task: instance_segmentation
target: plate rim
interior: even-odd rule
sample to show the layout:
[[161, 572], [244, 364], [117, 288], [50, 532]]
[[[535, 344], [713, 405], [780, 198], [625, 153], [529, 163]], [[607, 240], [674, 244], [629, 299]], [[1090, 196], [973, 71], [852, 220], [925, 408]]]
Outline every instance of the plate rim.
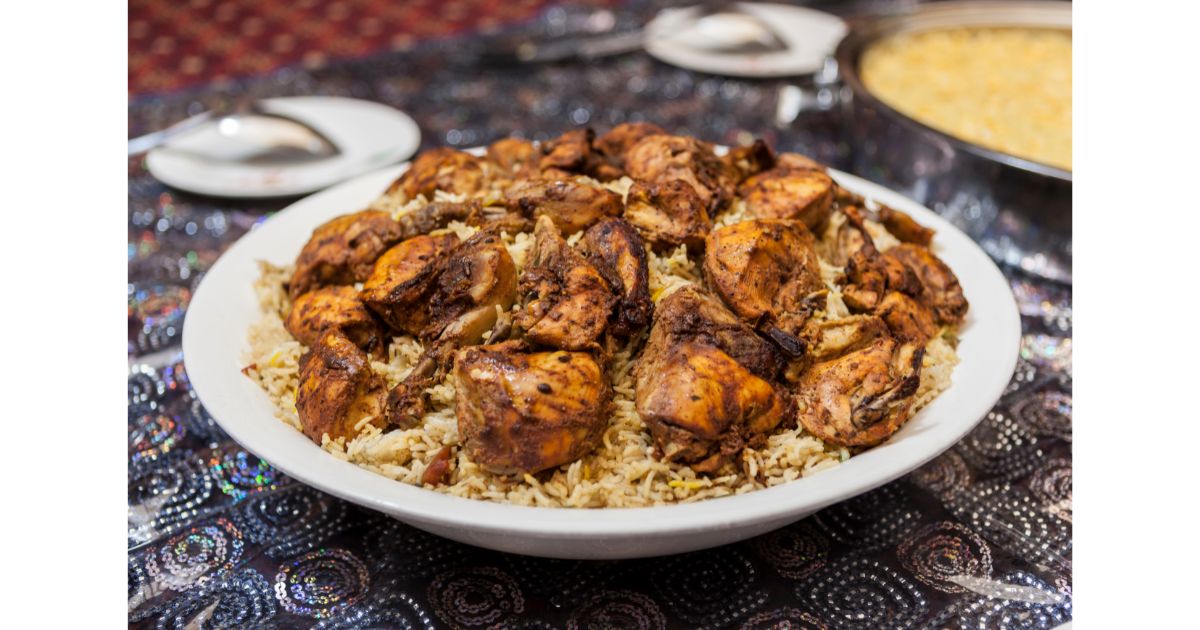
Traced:
[[[312, 194], [337, 184], [350, 181], [379, 169], [397, 166], [397, 162], [410, 158], [420, 147], [422, 136], [419, 124], [407, 112], [381, 102], [334, 95], [298, 95], [265, 98], [261, 101], [269, 107], [275, 101], [335, 103], [384, 111], [394, 116], [398, 125], [406, 128], [403, 137], [412, 139], [404, 144], [397, 144], [384, 165], [372, 165], [363, 171], [353, 164], [348, 164], [341, 170], [302, 184], [271, 189], [248, 188], [236, 190], [227, 186], [213, 185], [194, 179], [179, 179], [172, 169], [163, 170], [161, 164], [161, 148], [155, 148], [145, 155], [145, 168], [153, 177], [169, 187], [189, 193], [224, 199], [272, 199], [294, 197]], [[346, 170], [360, 170], [347, 178], [342, 175]]]
[[[1012, 352], [993, 360], [997, 367], [982, 374], [990, 387], [966, 402], [968, 409], [947, 412], [969, 417], [956, 423], [945, 420], [910, 438], [926, 449], [882, 452], [887, 443], [858, 455], [822, 473], [742, 494], [662, 506], [615, 508], [568, 508], [524, 506], [451, 496], [392, 479], [334, 457], [270, 413], [262, 427], [235, 419], [248, 413], [235, 407], [233, 394], [220, 394], [222, 382], [240, 379], [270, 406], [260, 387], [241, 374], [241, 356], [246, 347], [245, 327], [235, 346], [232, 363], [212, 361], [231, 352], [220, 349], [234, 344], [205, 343], [198, 330], [212, 317], [219, 317], [221, 297], [213, 287], [237, 263], [255, 265], [255, 246], [304, 213], [320, 214], [322, 201], [371, 184], [379, 192], [409, 166], [407, 162], [366, 173], [299, 200], [264, 221], [231, 245], [207, 272], [191, 301], [184, 324], [182, 346], [185, 365], [189, 356], [200, 359], [187, 366], [190, 382], [207, 410], [234, 441], [296, 480], [346, 500], [428, 528], [561, 541], [606, 540], [687, 535], [717, 530], [738, 529], [804, 515], [884, 485], [908, 473], [950, 449], [975, 427], [1001, 398], [1016, 367], [1022, 330], [1016, 302], [1007, 279], [976, 243], [933, 211], [877, 184], [830, 168], [833, 179], [864, 196], [914, 214], [921, 222], [937, 230], [939, 239], [950, 238], [963, 256], [974, 258], [991, 289], [1005, 288], [995, 294], [997, 311], [988, 315]], [[266, 440], [281, 428], [307, 442], [308, 449], [276, 448]], [[919, 413], [927, 413], [959, 386], [958, 380]], [[241, 277], [242, 291], [258, 308], [251, 287], [253, 277]], [[323, 211], [326, 218], [354, 210], [341, 207]], [[982, 292], [983, 287], [964, 287], [970, 295]], [[960, 363], [953, 375], [962, 376]], [[875, 463], [877, 472], [864, 467]]]

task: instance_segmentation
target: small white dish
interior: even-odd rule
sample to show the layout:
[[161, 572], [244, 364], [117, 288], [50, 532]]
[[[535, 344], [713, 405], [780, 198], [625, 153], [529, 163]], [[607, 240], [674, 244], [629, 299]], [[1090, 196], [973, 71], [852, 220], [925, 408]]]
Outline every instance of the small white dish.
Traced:
[[653, 508], [585, 509], [527, 507], [454, 497], [395, 481], [329, 455], [293, 428], [276, 418], [268, 396], [240, 371], [249, 327], [262, 317], [252, 285], [258, 274], [257, 259], [282, 264], [293, 260], [316, 226], [331, 218], [366, 207], [408, 166], [402, 165], [373, 172], [296, 202], [241, 238], [208, 270], [189, 307], [183, 333], [183, 349], [190, 381], [209, 412], [235, 441], [296, 479], [341, 498], [387, 514], [416, 527], [461, 542], [507, 552], [559, 558], [612, 559], [673, 554], [735, 542], [784, 526], [831, 504], [856, 496], [908, 473], [954, 445], [982, 419], [1007, 386], [1016, 364], [1021, 332], [1020, 319], [1009, 284], [989, 257], [969, 238], [933, 212], [899, 194], [848, 174], [830, 171], [839, 185], [908, 213], [921, 223], [936, 230], [935, 250], [958, 276], [971, 309], [960, 331], [959, 356], [951, 386], [882, 445], [858, 455], [832, 469], [782, 485], [737, 496]]
[[383, 104], [350, 98], [313, 96], [266, 99], [262, 103], [265, 110], [295, 117], [317, 129], [340, 149], [341, 153], [326, 160], [284, 166], [227, 162], [200, 157], [221, 153], [229, 143], [211, 127], [205, 127], [175, 139], [148, 154], [146, 166], [153, 176], [169, 186], [192, 192], [219, 197], [252, 198], [295, 196], [313, 192], [358, 175], [409, 158], [420, 145], [420, 129], [407, 114]]
[[691, 70], [726, 76], [761, 78], [806, 75], [818, 71], [847, 31], [845, 23], [838, 17], [817, 10], [779, 4], [759, 3], [740, 3], [739, 7], [765, 22], [789, 48], [784, 51], [755, 54], [728, 54], [704, 49], [706, 42], [719, 36], [695, 27], [691, 17], [694, 7], [663, 10], [647, 25], [644, 47], [648, 54], [666, 63]]

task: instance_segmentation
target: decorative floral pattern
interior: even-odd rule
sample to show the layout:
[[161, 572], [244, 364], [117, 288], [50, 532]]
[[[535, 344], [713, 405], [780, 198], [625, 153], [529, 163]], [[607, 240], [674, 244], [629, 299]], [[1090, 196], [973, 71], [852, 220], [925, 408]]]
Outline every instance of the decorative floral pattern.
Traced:
[[[128, 464], [129, 622], [135, 628], [525, 628], [814, 628], [1051, 628], [1071, 617], [1072, 304], [1070, 288], [1010, 274], [1026, 330], [1013, 380], [991, 415], [959, 445], [896, 482], [744, 543], [682, 556], [617, 562], [560, 561], [501, 554], [448, 541], [299, 484], [228, 439], [192, 392], [178, 344], [188, 303], [202, 276], [227, 247], [288, 200], [222, 201], [175, 192], [148, 177], [140, 160], [129, 160], [128, 256], [129, 286]], [[580, 123], [602, 127], [641, 117], [717, 142], [737, 143], [759, 135], [783, 150], [799, 150], [836, 165], [845, 157], [835, 113], [812, 112], [784, 132], [772, 125], [776, 92], [784, 82], [726, 79], [674, 69], [638, 54], [592, 62], [474, 71], [470, 62], [475, 39], [416, 43], [409, 51], [312, 70], [293, 69], [218, 87], [133, 100], [128, 114], [131, 135], [159, 128], [230, 96], [257, 98], [303, 94], [355, 96], [388, 103], [411, 113], [423, 129], [425, 145], [471, 146], [514, 132], [540, 139]], [[585, 9], [553, 9], [529, 28], [544, 33], [575, 29], [588, 14]], [[613, 13], [619, 28], [635, 25], [657, 6], [636, 0]]]

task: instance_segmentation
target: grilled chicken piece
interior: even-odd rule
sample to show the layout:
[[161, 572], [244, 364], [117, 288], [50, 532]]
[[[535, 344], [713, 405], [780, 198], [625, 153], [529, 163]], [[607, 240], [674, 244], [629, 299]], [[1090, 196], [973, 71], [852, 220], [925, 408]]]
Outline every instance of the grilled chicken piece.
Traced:
[[314, 290], [301, 295], [293, 304], [285, 322], [285, 327], [291, 335], [306, 346], [313, 347], [328, 330], [336, 330], [361, 349], [373, 356], [382, 357], [385, 349], [385, 337], [383, 327], [362, 301], [353, 286], [331, 286]]
[[826, 166], [808, 157], [801, 154], [789, 152], [785, 152], [777, 155], [775, 161], [775, 168], [794, 170], [816, 170], [822, 172], [827, 172]]
[[884, 256], [900, 263], [914, 274], [923, 288], [916, 297], [919, 302], [931, 309], [937, 322], [946, 325], [956, 325], [962, 322], [968, 309], [968, 303], [963, 294], [959, 281], [951, 269], [939, 258], [927, 248], [907, 243], [903, 243], [888, 250]]
[[632, 225], [620, 218], [605, 218], [588, 229], [580, 243], [580, 249], [584, 256], [600, 273], [618, 295], [616, 307], [610, 319], [609, 330], [618, 337], [627, 338], [649, 325], [653, 308], [649, 287], [647, 254], [642, 240]]
[[820, 268], [813, 237], [801, 222], [788, 220], [756, 219], [729, 225], [712, 232], [707, 239], [704, 266], [706, 281], [738, 316], [756, 326], [781, 347], [789, 356], [798, 357], [805, 351], [799, 337], [803, 324], [813, 312], [824, 307], [826, 290], [820, 275]]
[[727, 167], [714, 152], [712, 146], [690, 137], [666, 135], [649, 135], [632, 146], [626, 154], [625, 172], [633, 179], [651, 183], [661, 183], [676, 180], [692, 185], [708, 215], [715, 216], [732, 198], [734, 186]]
[[376, 262], [372, 272], [363, 285], [360, 299], [393, 328], [411, 335], [419, 335], [428, 323], [428, 298], [434, 286], [434, 280], [448, 252], [459, 244], [459, 238], [453, 233], [438, 235], [420, 235], [404, 241], [385, 252]]
[[366, 353], [337, 330], [329, 330], [301, 357], [299, 379], [295, 404], [305, 435], [317, 444], [321, 444], [323, 435], [329, 434], [330, 439], [353, 438], [357, 433], [356, 426], [369, 416], [371, 424], [381, 424], [386, 385], [383, 377], [372, 371]]
[[828, 443], [844, 446], [873, 446], [887, 439], [910, 417], [914, 396], [919, 386], [923, 348], [912, 344], [902, 344], [889, 337], [879, 337], [865, 347], [834, 360], [816, 364], [804, 373], [795, 388], [799, 420], [809, 432]]
[[733, 148], [722, 158], [730, 171], [734, 176], [734, 180], [739, 183], [750, 177], [775, 167], [776, 157], [773, 150], [761, 139], [756, 139], [752, 144]]
[[858, 350], [877, 339], [888, 336], [889, 329], [884, 320], [873, 315], [853, 315], [843, 318], [810, 323], [805, 327], [804, 335], [808, 348], [807, 359], [812, 363], [819, 363], [832, 360]]
[[596, 268], [566, 243], [549, 217], [540, 217], [534, 229], [535, 243], [530, 261], [520, 280], [519, 289], [526, 299], [525, 308], [515, 317], [514, 324], [525, 332], [526, 338], [540, 344], [568, 350], [578, 350], [590, 347], [604, 331], [613, 305], [617, 298], [609, 284]]
[[493, 471], [501, 473], [534, 473], [574, 461], [596, 448], [607, 425], [612, 393], [606, 371], [591, 354], [579, 352], [528, 352], [519, 341], [472, 347], [458, 351], [454, 363], [454, 380], [456, 392], [456, 416], [467, 453], [472, 460]]
[[649, 339], [635, 369], [637, 411], [644, 420], [665, 460], [685, 462], [698, 472], [714, 472], [738, 454], [745, 445], [761, 446], [770, 432], [793, 415], [790, 397], [770, 382], [779, 365], [773, 348], [712, 298], [689, 286], [672, 293], [658, 305]]
[[720, 300], [693, 285], [688, 285], [677, 290], [661, 300], [656, 306], [651, 338], [659, 337], [661, 346], [679, 343], [683, 340], [696, 340], [720, 349], [760, 378], [774, 381], [783, 366], [783, 361], [776, 346], [755, 333], [753, 329], [728, 310]]
[[392, 194], [400, 190], [408, 200], [423, 194], [427, 199], [432, 199], [437, 189], [449, 193], [471, 195], [484, 189], [487, 184], [487, 178], [481, 159], [471, 154], [445, 147], [439, 147], [422, 152], [412, 162], [410, 168], [401, 175], [387, 190], [387, 194]]
[[539, 169], [545, 178], [563, 178], [587, 173], [589, 165], [594, 162], [592, 144], [595, 134], [591, 128], [576, 128], [542, 144], [540, 148], [541, 155], [538, 163]]
[[489, 145], [486, 154], [486, 159], [501, 170], [514, 175], [527, 172], [531, 168], [536, 167], [539, 155], [537, 150], [532, 143], [526, 140], [517, 138], [504, 138]]
[[508, 310], [515, 300], [517, 280], [515, 264], [498, 236], [491, 232], [481, 231], [449, 252], [438, 270], [432, 293], [428, 299], [429, 320], [420, 336], [425, 345], [425, 352], [418, 363], [400, 383], [389, 392], [387, 401], [388, 419], [391, 424], [404, 428], [415, 426], [425, 414], [427, 401], [426, 390], [440, 380], [456, 348], [479, 343], [500, 322], [501, 313]]
[[464, 203], [444, 202], [432, 202], [417, 210], [400, 215], [397, 219], [401, 226], [403, 240], [444, 228], [454, 221], [468, 222], [481, 213], [482, 209], [480, 202], [475, 199]]
[[819, 233], [825, 226], [831, 213], [835, 186], [831, 178], [821, 170], [778, 166], [772, 169], [748, 178], [738, 187], [738, 194], [743, 199], [747, 213], [753, 217], [800, 220], [811, 230]]
[[429, 301], [430, 319], [420, 337], [430, 342], [464, 345], [479, 343], [485, 333], [491, 330], [497, 319], [497, 306], [502, 311], [507, 311], [515, 301], [517, 281], [515, 264], [499, 236], [489, 231], [481, 231], [449, 252], [438, 274], [434, 291]]
[[535, 219], [542, 216], [549, 216], [563, 233], [569, 235], [584, 229], [606, 216], [619, 216], [623, 206], [621, 196], [613, 192], [588, 185], [573, 179], [533, 179], [520, 181], [505, 193], [505, 205], [509, 210], [522, 216]]
[[666, 130], [652, 123], [644, 122], [626, 122], [618, 125], [596, 139], [593, 145], [598, 152], [605, 157], [606, 161], [617, 168], [623, 173], [625, 166], [625, 157], [627, 152], [638, 142], [644, 138], [653, 135], [667, 135]]
[[909, 215], [901, 211], [885, 206], [881, 206], [877, 213], [880, 221], [885, 228], [901, 242], [910, 243], [928, 248], [935, 234], [934, 230], [923, 226], [918, 223]]
[[297, 258], [293, 274], [288, 284], [289, 295], [292, 299], [321, 286], [352, 283], [364, 280], [370, 273], [377, 256], [402, 239], [403, 229], [387, 212], [369, 210], [337, 217], [317, 227]]
[[879, 253], [865, 226], [865, 220], [857, 206], [849, 205], [839, 210], [846, 218], [846, 224], [840, 228], [839, 241], [847, 243], [851, 249], [844, 262], [842, 296], [844, 301], [851, 310], [858, 312], [870, 312], [876, 310], [888, 291], [898, 291], [917, 296], [922, 290], [919, 280], [915, 274], [898, 260]]
[[938, 326], [931, 311], [916, 300], [898, 291], [892, 291], [885, 296], [876, 310], [879, 317], [883, 319], [892, 335], [899, 340], [923, 346], [938, 332]]
[[685, 243], [692, 251], [699, 250], [712, 227], [712, 223], [705, 205], [692, 186], [683, 181], [666, 181], [655, 183], [637, 181], [632, 186], [626, 201], [624, 216], [657, 250], [668, 250]]

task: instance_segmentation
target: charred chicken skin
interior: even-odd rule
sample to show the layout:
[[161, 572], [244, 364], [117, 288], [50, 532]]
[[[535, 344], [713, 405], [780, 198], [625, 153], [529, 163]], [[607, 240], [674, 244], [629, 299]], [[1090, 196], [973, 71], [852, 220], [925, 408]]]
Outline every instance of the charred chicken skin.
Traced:
[[330, 286], [307, 292], [295, 300], [284, 323], [289, 333], [306, 346], [313, 347], [327, 331], [336, 330], [357, 346], [372, 356], [381, 357], [385, 354], [385, 334], [379, 320], [369, 311], [352, 286]]
[[657, 184], [676, 180], [690, 184], [699, 198], [702, 206], [711, 217], [724, 208], [732, 198], [734, 185], [727, 166], [715, 154], [711, 145], [689, 137], [666, 135], [650, 135], [640, 140], [627, 151], [625, 167], [628, 175], [634, 180]]
[[604, 217], [620, 215], [623, 207], [621, 196], [610, 191], [594, 187], [573, 179], [532, 179], [519, 182], [506, 191], [504, 203], [511, 212], [530, 219], [547, 215], [564, 234], [570, 235], [588, 227]]
[[580, 251], [591, 264], [598, 270], [618, 296], [615, 309], [610, 319], [609, 330], [618, 337], [627, 338], [643, 329], [649, 325], [653, 308], [649, 287], [647, 254], [642, 240], [632, 225], [620, 218], [604, 218], [586, 231], [580, 243]]
[[504, 138], [489, 145], [486, 155], [488, 161], [501, 170], [511, 175], [523, 174], [528, 173], [530, 168], [536, 167], [538, 152], [537, 148], [529, 141], [517, 138]]
[[513, 321], [528, 339], [539, 344], [567, 350], [578, 350], [592, 347], [607, 325], [611, 309], [617, 298], [609, 284], [596, 268], [567, 244], [549, 218], [541, 217], [534, 229], [535, 243], [530, 262], [520, 280], [519, 290], [525, 298], [525, 306]]
[[454, 350], [459, 347], [479, 343], [496, 326], [501, 314], [512, 306], [516, 296], [517, 274], [514, 262], [498, 236], [491, 232], [482, 230], [449, 252], [440, 267], [428, 303], [428, 321], [420, 336], [425, 345], [425, 353], [407, 376], [389, 392], [387, 401], [388, 419], [391, 424], [406, 428], [413, 426], [424, 416], [426, 407], [426, 390], [442, 376]]
[[781, 347], [789, 356], [798, 357], [803, 353], [803, 345], [799, 338], [804, 323], [814, 311], [824, 308], [826, 290], [820, 275], [820, 268], [813, 237], [800, 221], [757, 219], [734, 224], [712, 231], [707, 240], [704, 262], [705, 277], [711, 287], [737, 315], [756, 326]]
[[626, 202], [624, 217], [657, 250], [669, 250], [683, 244], [693, 251], [699, 251], [712, 227], [707, 207], [693, 186], [683, 181], [670, 180], [654, 183], [638, 181], [631, 186]]
[[444, 147], [440, 147], [422, 152], [412, 162], [410, 166], [389, 188], [387, 193], [402, 192], [407, 199], [412, 199], [421, 194], [431, 200], [436, 190], [454, 194], [463, 194], [470, 195], [481, 191], [486, 187], [488, 179], [481, 159], [468, 153]]
[[297, 258], [293, 274], [288, 284], [288, 292], [292, 299], [321, 286], [352, 283], [365, 280], [370, 273], [377, 257], [403, 238], [403, 228], [386, 212], [368, 210], [335, 218], [317, 227]]
[[540, 170], [545, 178], [564, 178], [588, 173], [589, 167], [595, 160], [592, 145], [595, 135], [591, 128], [578, 128], [566, 132], [542, 145], [538, 165]]
[[609, 164], [616, 168], [623, 175], [625, 170], [625, 157], [628, 151], [638, 142], [646, 137], [654, 135], [667, 135], [666, 130], [652, 123], [644, 122], [630, 122], [617, 125], [594, 141], [593, 145]]
[[367, 354], [337, 330], [329, 330], [301, 357], [299, 379], [295, 404], [305, 435], [319, 445], [326, 434], [332, 439], [351, 438], [358, 434], [358, 424], [369, 418], [371, 423], [378, 423], [382, 416], [386, 386], [383, 377], [372, 372]]
[[916, 299], [932, 311], [937, 322], [946, 325], [956, 325], [962, 322], [968, 309], [968, 303], [963, 294], [961, 286], [955, 274], [945, 263], [927, 248], [907, 243], [903, 243], [888, 250], [884, 255], [892, 260], [897, 261], [916, 276], [922, 288]]
[[519, 341], [466, 348], [456, 354], [453, 371], [456, 394], [456, 414], [466, 450], [473, 461], [499, 473], [534, 473], [574, 461], [596, 448], [607, 425], [612, 394], [605, 370], [592, 354], [580, 352], [530, 352]]
[[689, 286], [672, 293], [658, 305], [649, 339], [635, 370], [637, 409], [666, 460], [689, 463], [697, 472], [714, 472], [737, 455], [746, 445], [761, 446], [769, 434], [793, 414], [790, 397], [770, 381], [779, 364], [773, 348], [712, 298]]
[[748, 214], [755, 217], [779, 219], [793, 219], [801, 221], [812, 231], [819, 232], [823, 229], [831, 213], [835, 184], [827, 174], [818, 169], [777, 166], [773, 169], [748, 177], [737, 189], [744, 202]]
[[449, 251], [459, 244], [459, 238], [452, 233], [439, 235], [420, 235], [404, 241], [388, 250], [376, 261], [372, 272], [365, 282], [360, 295], [363, 302], [395, 329], [413, 335], [419, 335], [428, 323], [429, 315], [426, 302], [433, 287], [433, 281]]
[[756, 139], [752, 144], [733, 148], [722, 158], [735, 182], [740, 183], [746, 179], [770, 169], [775, 166], [777, 158], [770, 146], [760, 139]]
[[875, 446], [894, 433], [910, 416], [915, 394], [920, 384], [920, 373], [924, 349], [917, 345], [899, 342], [889, 336], [877, 338], [864, 347], [832, 360], [816, 364], [806, 371], [794, 388], [799, 420], [806, 430], [828, 443], [850, 447]]

